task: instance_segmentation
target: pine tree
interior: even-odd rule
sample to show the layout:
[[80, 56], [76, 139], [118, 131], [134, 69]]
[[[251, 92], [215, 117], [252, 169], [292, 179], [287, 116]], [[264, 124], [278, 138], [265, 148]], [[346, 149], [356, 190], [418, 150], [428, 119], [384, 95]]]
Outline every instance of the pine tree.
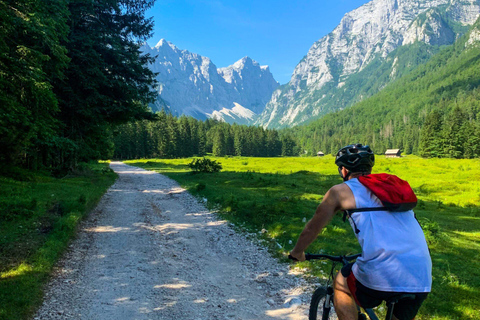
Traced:
[[214, 132], [213, 146], [212, 151], [214, 156], [225, 156], [226, 154], [226, 144], [225, 135], [223, 129], [219, 126]]
[[441, 137], [443, 123], [442, 119], [442, 115], [439, 111], [435, 110], [426, 116], [425, 122], [422, 128], [420, 136], [420, 155], [427, 158], [434, 157], [439, 157], [443, 154], [442, 135]]
[[190, 124], [187, 117], [182, 115], [179, 119], [179, 144], [178, 148], [179, 152], [178, 156], [181, 157], [188, 157], [193, 155], [192, 140], [192, 134], [190, 126]]
[[240, 156], [244, 155], [244, 140], [245, 140], [243, 128], [240, 126], [234, 126], [234, 142], [235, 154], [236, 156]]
[[156, 95], [152, 90], [154, 75], [146, 65], [154, 59], [140, 53], [140, 44], [150, 36], [153, 25], [151, 20], [144, 17], [145, 10], [152, 6], [154, 1], [150, 0], [124, 0], [120, 1], [104, 0], [97, 1], [85, 0], [69, 1], [70, 14], [68, 23], [70, 27], [68, 38], [64, 43], [67, 49], [70, 62], [65, 72], [66, 78], [55, 83], [55, 93], [59, 97], [61, 113], [59, 117], [63, 124], [63, 136], [74, 141], [78, 146], [77, 152], [71, 161], [95, 159], [103, 154], [104, 148], [101, 142], [109, 126], [150, 116], [146, 106]]
[[47, 145], [58, 146], [63, 142], [57, 137], [58, 122], [54, 119], [58, 111], [57, 98], [53, 93], [52, 82], [62, 78], [68, 62], [65, 49], [62, 44], [65, 40], [68, 30], [66, 20], [68, 16], [67, 1], [42, 1], [38, 0], [24, 1], [8, 1], [0, 0], [0, 151], [0, 159], [2, 163], [31, 165], [36, 166], [42, 160], [49, 161], [53, 159], [44, 149]]
[[451, 113], [445, 122], [443, 131], [444, 143], [444, 152], [445, 156], [453, 158], [461, 158], [463, 157], [465, 141], [466, 141], [464, 126], [465, 121], [465, 117], [461, 109], [457, 105]]
[[465, 134], [466, 138], [464, 148], [464, 158], [476, 158], [480, 156], [480, 129], [478, 123], [471, 121], [465, 124]]

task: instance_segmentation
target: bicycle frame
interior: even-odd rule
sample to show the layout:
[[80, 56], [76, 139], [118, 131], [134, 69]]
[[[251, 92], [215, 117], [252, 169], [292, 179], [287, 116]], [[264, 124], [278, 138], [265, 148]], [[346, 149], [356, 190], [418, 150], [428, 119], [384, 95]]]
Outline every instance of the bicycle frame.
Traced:
[[[334, 281], [335, 262], [341, 262], [344, 267], [346, 265], [357, 258], [362, 254], [358, 254], [346, 256], [345, 255], [341, 256], [336, 256], [320, 254], [309, 254], [305, 254], [306, 260], [325, 260], [327, 259], [333, 261], [329, 282]], [[364, 309], [365, 312], [371, 320], [379, 320], [379, 319], [374, 312], [373, 309]], [[333, 295], [334, 293], [333, 286], [329, 283], [327, 285], [327, 292], [331, 298], [328, 300], [333, 300]], [[334, 301], [327, 301], [328, 306], [329, 308]], [[359, 314], [361, 314], [360, 308], [357, 304]]]

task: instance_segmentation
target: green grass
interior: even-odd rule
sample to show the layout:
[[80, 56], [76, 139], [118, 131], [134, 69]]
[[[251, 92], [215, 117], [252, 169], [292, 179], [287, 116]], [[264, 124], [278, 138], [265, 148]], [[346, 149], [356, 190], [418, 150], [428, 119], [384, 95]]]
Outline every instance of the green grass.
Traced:
[[[409, 182], [416, 192], [420, 201], [415, 211], [423, 227], [431, 250], [434, 269], [433, 291], [423, 306], [417, 319], [477, 319], [480, 312], [480, 270], [480, 180], [480, 162], [476, 160], [424, 159], [412, 156], [389, 160], [379, 155], [373, 172], [385, 172], [395, 174]], [[221, 216], [243, 229], [257, 233], [262, 229], [267, 229], [266, 233], [260, 235], [270, 247], [281, 253], [291, 250], [304, 226], [304, 220], [310, 219], [326, 191], [333, 185], [341, 182], [331, 156], [320, 158], [244, 158], [240, 157], [212, 158], [222, 163], [223, 169], [220, 173], [191, 174], [187, 165], [192, 159], [164, 160], [147, 160], [127, 161], [131, 164], [163, 173], [176, 180], [193, 194], [201, 198], [208, 199], [207, 207], [219, 209]], [[360, 250], [349, 224], [342, 221], [341, 216], [337, 215], [307, 251], [314, 252], [321, 251], [334, 254], [356, 253]], [[310, 275], [325, 276], [325, 264], [305, 262], [299, 265], [307, 268]]]
[[79, 169], [68, 176], [58, 179], [41, 172], [30, 172], [12, 168], [6, 175], [0, 176], [0, 204], [1, 208], [0, 217], [0, 319], [16, 320], [29, 319], [42, 300], [43, 286], [49, 278], [53, 266], [64, 251], [75, 232], [77, 224], [95, 205], [106, 190], [116, 178], [116, 174], [111, 171], [106, 164], [93, 163], [86, 165], [82, 165]]

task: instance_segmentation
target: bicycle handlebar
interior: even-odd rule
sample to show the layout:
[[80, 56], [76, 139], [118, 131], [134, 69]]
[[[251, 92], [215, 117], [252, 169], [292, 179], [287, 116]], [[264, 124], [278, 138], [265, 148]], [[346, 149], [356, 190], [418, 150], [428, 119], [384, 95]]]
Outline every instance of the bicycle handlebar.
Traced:
[[[348, 262], [352, 261], [362, 255], [360, 254], [350, 255], [346, 256], [344, 255], [340, 256], [336, 256], [323, 254], [314, 254], [306, 253], [305, 256], [306, 260], [330, 260], [338, 262], [342, 262], [346, 260]], [[297, 259], [290, 255], [288, 257], [289, 259], [298, 261]]]
[[345, 259], [349, 262], [357, 258], [362, 255], [360, 254], [351, 255], [345, 256], [346, 255], [339, 256], [335, 256], [323, 254], [313, 254], [307, 253], [306, 255], [305, 253], [306, 260], [330, 260], [334, 261], [341, 262]]

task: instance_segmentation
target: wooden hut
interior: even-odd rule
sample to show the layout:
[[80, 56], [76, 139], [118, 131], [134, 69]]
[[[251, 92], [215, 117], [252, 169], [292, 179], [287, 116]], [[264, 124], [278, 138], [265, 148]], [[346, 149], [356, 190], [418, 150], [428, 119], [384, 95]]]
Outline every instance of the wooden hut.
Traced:
[[387, 149], [387, 151], [385, 153], [386, 158], [397, 158], [401, 157], [401, 153], [400, 149]]
[[323, 157], [325, 154], [323, 152], [319, 151], [317, 153], [318, 158], [319, 157]]

